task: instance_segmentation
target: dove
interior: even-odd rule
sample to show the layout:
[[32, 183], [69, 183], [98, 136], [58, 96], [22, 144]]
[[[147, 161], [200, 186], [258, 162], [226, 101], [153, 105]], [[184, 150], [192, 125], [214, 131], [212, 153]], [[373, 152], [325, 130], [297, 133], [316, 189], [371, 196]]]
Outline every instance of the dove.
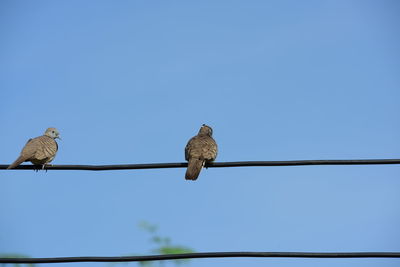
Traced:
[[58, 130], [55, 128], [48, 128], [43, 135], [32, 139], [29, 139], [22, 150], [19, 157], [6, 169], [11, 169], [16, 167], [23, 162], [29, 161], [36, 165], [42, 165], [42, 169], [44, 169], [46, 164], [50, 163], [55, 157], [58, 149], [58, 145], [55, 139], [60, 139]]
[[206, 163], [214, 161], [216, 159], [217, 153], [218, 148], [216, 143], [212, 136], [213, 131], [211, 127], [203, 124], [199, 131], [197, 135], [191, 138], [188, 142], [185, 148], [185, 158], [188, 162], [188, 165], [185, 177], [186, 180], [196, 180], [198, 177], [202, 168]]

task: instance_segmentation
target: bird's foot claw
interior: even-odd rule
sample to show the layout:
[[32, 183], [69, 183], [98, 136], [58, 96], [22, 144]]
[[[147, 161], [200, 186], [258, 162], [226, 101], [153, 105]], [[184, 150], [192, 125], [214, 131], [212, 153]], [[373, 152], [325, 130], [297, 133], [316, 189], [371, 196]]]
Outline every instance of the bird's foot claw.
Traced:
[[41, 169], [41, 166], [39, 165], [34, 165], [33, 169], [36, 173], [37, 172]]
[[42, 164], [40, 165], [34, 165], [33, 169], [36, 173], [37, 172], [41, 170], [45, 170], [46, 173], [48, 169], [46, 168], [49, 166], [51, 166], [51, 164]]

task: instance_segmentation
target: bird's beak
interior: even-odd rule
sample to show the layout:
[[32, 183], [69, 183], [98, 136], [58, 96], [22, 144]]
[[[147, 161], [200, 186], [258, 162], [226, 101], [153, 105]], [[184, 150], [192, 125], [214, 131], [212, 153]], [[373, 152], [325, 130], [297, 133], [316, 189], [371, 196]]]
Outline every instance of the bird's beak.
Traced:
[[57, 136], [56, 139], [62, 140], [61, 137]]

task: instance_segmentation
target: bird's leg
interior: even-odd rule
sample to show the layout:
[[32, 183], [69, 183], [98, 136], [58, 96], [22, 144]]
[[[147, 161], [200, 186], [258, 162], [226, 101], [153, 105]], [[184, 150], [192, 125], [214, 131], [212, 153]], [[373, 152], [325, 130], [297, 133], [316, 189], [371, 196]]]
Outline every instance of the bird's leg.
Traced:
[[42, 165], [42, 170], [45, 170], [46, 174], [48, 170], [47, 167], [48, 166], [50, 165], [45, 163], [43, 164]]
[[46, 172], [48, 171], [48, 167], [54, 166], [51, 164], [46, 163], [42, 165], [44, 165], [43, 169], [44, 168]]
[[205, 160], [203, 163], [203, 166], [201, 167], [208, 169], [208, 161]]

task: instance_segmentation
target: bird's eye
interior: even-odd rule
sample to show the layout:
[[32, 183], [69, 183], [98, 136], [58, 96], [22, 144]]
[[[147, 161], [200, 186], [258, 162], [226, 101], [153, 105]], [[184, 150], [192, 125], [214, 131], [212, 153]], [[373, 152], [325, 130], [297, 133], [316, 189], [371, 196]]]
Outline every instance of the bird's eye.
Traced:
[[52, 131], [52, 133], [55, 133], [55, 131]]

